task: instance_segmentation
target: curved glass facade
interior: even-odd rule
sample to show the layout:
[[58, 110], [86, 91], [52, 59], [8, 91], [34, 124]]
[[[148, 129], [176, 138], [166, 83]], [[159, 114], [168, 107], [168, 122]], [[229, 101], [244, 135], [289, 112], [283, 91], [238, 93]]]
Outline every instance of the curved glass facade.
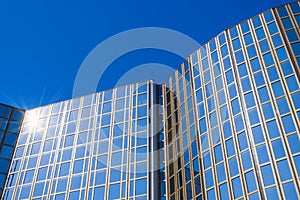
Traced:
[[53, 200], [74, 199], [169, 199], [173, 200], [182, 199], [300, 199], [300, 192], [300, 25], [300, 10], [299, 1], [269, 10], [228, 29], [194, 52], [164, 84], [158, 85], [150, 81], [125, 86], [27, 111], [22, 126], [2, 197], [6, 200], [15, 199]]
[[299, 85], [300, 43], [299, 39], [300, 13], [299, 2], [272, 9], [243, 22], [223, 32], [191, 55], [164, 85], [165, 126], [167, 159], [169, 164], [167, 170], [168, 199], [295, 199], [299, 199], [300, 155], [300, 144], [299, 140], [300, 126], [300, 94]]

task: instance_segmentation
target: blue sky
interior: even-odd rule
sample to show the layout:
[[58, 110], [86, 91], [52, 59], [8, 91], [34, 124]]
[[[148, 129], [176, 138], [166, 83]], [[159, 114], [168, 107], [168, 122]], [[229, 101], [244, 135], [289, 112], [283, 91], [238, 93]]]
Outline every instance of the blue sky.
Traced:
[[[142, 27], [160, 27], [172, 29], [188, 35], [199, 43], [204, 44], [225, 29], [248, 18], [272, 7], [294, 1], [286, 0], [230, 0], [198, 1], [194, 0], [176, 1], [102, 1], [98, 0], [80, 1], [76, 0], [68, 1], [59, 0], [45, 1], [12, 1], [0, 1], [0, 66], [1, 70], [0, 87], [0, 102], [27, 109], [71, 98], [74, 81], [78, 70], [89, 52], [101, 42], [114, 35], [130, 29]], [[98, 86], [98, 91], [112, 88], [117, 80], [121, 75], [135, 66], [147, 63], [159, 63], [176, 68], [182, 62], [182, 58], [167, 52], [147, 49], [133, 52], [120, 57], [105, 71], [105, 75]]]

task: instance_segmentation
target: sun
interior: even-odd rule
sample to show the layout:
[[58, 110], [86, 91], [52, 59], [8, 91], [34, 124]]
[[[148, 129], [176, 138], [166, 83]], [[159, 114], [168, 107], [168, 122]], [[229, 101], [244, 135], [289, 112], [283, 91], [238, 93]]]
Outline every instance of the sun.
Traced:
[[38, 126], [39, 118], [37, 114], [37, 111], [35, 110], [29, 110], [31, 111], [27, 111], [26, 114], [24, 121], [27, 121], [29, 127], [32, 129], [36, 128]]

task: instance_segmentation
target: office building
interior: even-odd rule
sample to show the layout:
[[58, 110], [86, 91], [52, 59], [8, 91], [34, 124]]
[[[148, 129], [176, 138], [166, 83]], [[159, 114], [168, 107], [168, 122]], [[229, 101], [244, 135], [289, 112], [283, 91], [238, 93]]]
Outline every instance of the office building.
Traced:
[[190, 55], [164, 84], [158, 85], [151, 81], [137, 83], [26, 111], [6, 183], [3, 199], [40, 199], [44, 200], [77, 199], [210, 199], [300, 199], [300, 28], [300, 5], [298, 1], [266, 11], [224, 31]]

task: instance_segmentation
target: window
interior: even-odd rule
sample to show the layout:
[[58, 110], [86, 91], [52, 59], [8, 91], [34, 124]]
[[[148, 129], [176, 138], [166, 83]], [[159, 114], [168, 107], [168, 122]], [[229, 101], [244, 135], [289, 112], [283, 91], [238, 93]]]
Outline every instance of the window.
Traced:
[[277, 106], [281, 115], [285, 114], [286, 113], [290, 112], [290, 110], [285, 97], [284, 97], [280, 99], [278, 99], [276, 100], [277, 104]]
[[285, 132], [288, 133], [296, 131], [294, 123], [291, 115], [286, 115], [288, 116], [282, 117], [282, 120]]
[[259, 116], [256, 108], [254, 108], [250, 110], [249, 109], [248, 113], [250, 121], [251, 126], [252, 125], [256, 124], [260, 122]]
[[109, 187], [109, 195], [108, 199], [119, 199], [120, 197], [120, 184], [111, 184]]
[[295, 189], [294, 182], [290, 182], [283, 184], [284, 193], [285, 195], [285, 199], [296, 199], [298, 198], [297, 193]]
[[216, 77], [221, 74], [220, 66], [218, 63], [214, 65], [213, 67], [214, 73], [215, 78]]
[[278, 49], [277, 48], [276, 53], [278, 57], [279, 61], [282, 61], [288, 58], [286, 51], [284, 47], [282, 47]]
[[[286, 31], [286, 33], [290, 42], [294, 42], [298, 40], [298, 37], [294, 29], [293, 29]], [[292, 46], [292, 47], [294, 51], [293, 44]]]
[[213, 93], [213, 91], [212, 84], [210, 83], [206, 85], [205, 89], [206, 91], [205, 90], [206, 94], [206, 97], [210, 97]]
[[271, 35], [276, 33], [277, 31], [278, 33], [278, 29], [277, 26], [275, 22], [271, 22], [273, 23], [268, 24], [268, 28]]
[[[286, 78], [286, 83], [287, 81], [288, 88], [290, 92], [293, 92], [299, 89], [299, 86], [297, 81], [295, 77], [296, 76], [292, 76], [288, 78]], [[294, 101], [294, 103], [295, 105], [297, 101]]]
[[206, 120], [204, 117], [203, 119], [202, 119], [199, 121], [200, 133], [201, 134], [207, 131]]
[[37, 163], [37, 157], [30, 157], [28, 163], [27, 168], [35, 168]]
[[247, 108], [249, 108], [255, 106], [255, 100], [254, 99], [253, 92], [248, 92], [250, 93], [245, 94], [245, 99]]
[[285, 181], [291, 179], [292, 177], [290, 172], [290, 168], [288, 164], [287, 160], [283, 160], [278, 162], [277, 161], [277, 165], [281, 181]]
[[221, 47], [221, 49], [222, 57], [226, 57], [224, 56], [228, 55], [228, 50], [227, 45], [225, 45]]
[[[113, 153], [111, 159], [111, 165], [114, 166], [121, 165], [122, 161], [122, 152], [115, 152], [117, 153]], [[138, 157], [139, 156], [140, 158], [141, 154], [140, 156], [137, 152], [136, 156]]]
[[270, 199], [279, 200], [278, 192], [277, 191], [276, 187], [273, 187], [266, 189], [267, 198]]
[[209, 68], [208, 58], [206, 58], [202, 60], [202, 66], [203, 70], [205, 70]]
[[261, 145], [256, 147], [258, 158], [260, 164], [262, 164], [269, 161], [269, 158], [266, 146], [265, 144]]
[[219, 91], [218, 95], [219, 105], [222, 105], [226, 103], [226, 99], [225, 95], [224, 90], [220, 90], [222, 91]]
[[229, 114], [228, 110], [227, 105], [225, 105], [220, 108], [221, 118], [222, 122], [228, 119], [229, 118]]
[[261, 66], [259, 62], [258, 58], [254, 58], [256, 59], [252, 59], [250, 62], [251, 67], [253, 72], [255, 72], [261, 69]]
[[34, 191], [33, 195], [34, 197], [43, 195], [43, 191], [45, 183], [43, 182], [39, 183], [36, 183], [34, 187]]
[[[209, 200], [213, 200], [216, 199], [215, 190], [216, 189], [212, 189], [207, 192], [207, 196]], [[192, 199], [192, 197], [187, 197], [187, 199]]]
[[253, 42], [252, 36], [251, 33], [247, 33], [249, 34], [244, 35], [245, 44], [248, 45], [252, 44]]
[[272, 67], [267, 69], [269, 78], [271, 82], [272, 82], [279, 79], [279, 77], [275, 66]]
[[235, 153], [235, 148], [234, 143], [232, 138], [226, 141], [226, 145], [227, 157], [229, 157], [233, 156], [236, 152]]
[[230, 58], [228, 57], [226, 57], [223, 61], [224, 69], [227, 70], [232, 67]]
[[80, 173], [83, 171], [84, 164], [84, 160], [82, 159], [80, 160], [76, 160], [74, 163], [73, 174]]
[[215, 51], [215, 52], [211, 54], [211, 60], [213, 64], [217, 63], [219, 60], [217, 51]]
[[292, 43], [292, 48], [295, 55], [295, 56], [299, 56], [300, 54], [300, 49], [299, 51], [300, 47], [300, 42], [298, 42], [293, 44]]
[[104, 200], [105, 188], [106, 187], [96, 187], [94, 190], [94, 198], [92, 199], [103, 200]]
[[250, 77], [245, 77], [247, 78], [244, 78], [241, 80], [242, 86], [243, 91], [246, 92], [250, 90], [251, 90], [251, 84], [249, 78]]
[[244, 59], [244, 55], [242, 50], [239, 51], [238, 50], [235, 54], [236, 62], [238, 64], [244, 61], [245, 57]]
[[248, 146], [248, 144], [246, 134], [247, 133], [243, 132], [242, 133], [238, 135], [238, 139], [239, 145], [241, 151], [247, 148]]
[[229, 89], [229, 94], [231, 99], [232, 99], [237, 96], [237, 91], [235, 85], [234, 84], [230, 86]]
[[283, 146], [282, 141], [283, 140], [280, 139], [272, 141], [272, 145], [274, 156], [275, 154], [275, 159], [277, 159], [281, 158], [285, 156], [285, 151]]
[[209, 150], [206, 154], [205, 152], [203, 156], [205, 157], [203, 157], [204, 163], [204, 168], [206, 169], [210, 167], [211, 165], [211, 160], [210, 156], [211, 158], [210, 153]]
[[85, 153], [86, 149], [85, 151], [85, 146], [80, 146], [76, 148], [76, 153], [75, 158], [80, 158], [84, 157]]
[[237, 161], [236, 157], [232, 157], [234, 158], [229, 159], [228, 163], [229, 161], [230, 176], [232, 177], [238, 174], [239, 173]]
[[38, 170], [37, 181], [46, 180], [47, 170], [49, 168], [45, 167], [43, 168], [41, 168]]
[[231, 104], [233, 112], [233, 115], [235, 115], [239, 113], [240, 113], [240, 105], [238, 99], [236, 99], [232, 101]]
[[68, 163], [65, 163], [61, 164], [60, 169], [59, 177], [60, 176], [65, 176], [69, 174], [70, 165], [69, 161]]
[[267, 40], [263, 40], [259, 42], [259, 46], [262, 53], [264, 53], [270, 50], [270, 48], [269, 44]]
[[219, 183], [225, 180], [226, 178], [226, 173], [224, 167], [224, 163], [220, 163], [222, 164], [217, 165], [217, 175], [218, 181]]
[[40, 149], [41, 143], [42, 142], [37, 142], [39, 143], [35, 143], [32, 145], [31, 154], [31, 155], [38, 154]]
[[239, 115], [234, 118], [236, 130], [238, 132], [244, 129], [244, 123], [243, 119], [241, 115]]
[[219, 145], [215, 147], [214, 150], [215, 158], [215, 162], [218, 163], [223, 160], [223, 156], [222, 149], [221, 145]]
[[256, 33], [257, 39], [260, 40], [266, 37], [265, 33], [263, 29], [264, 28], [260, 28], [255, 31]]
[[63, 146], [68, 147], [73, 146], [74, 140], [74, 134], [72, 135], [66, 136], [65, 139], [65, 145]]
[[266, 103], [268, 104], [264, 104], [262, 107], [264, 115], [264, 116], [266, 120], [274, 118], [274, 114], [273, 109], [271, 103]]
[[116, 182], [120, 181], [121, 177], [121, 168], [111, 168], [110, 171], [110, 182]]
[[291, 22], [290, 18], [284, 18], [286, 19], [282, 19], [282, 24], [283, 22], [284, 29], [288, 29], [293, 28], [292, 22]]
[[257, 16], [251, 19], [254, 27], [256, 28], [261, 26], [261, 21], [259, 16]]
[[212, 172], [212, 169], [209, 170], [205, 172], [205, 176], [206, 188], [209, 188], [213, 186], [214, 184], [214, 180]]
[[259, 98], [261, 102], [262, 103], [263, 103], [270, 100], [267, 88], [265, 87], [261, 87], [263, 88], [258, 89]]
[[71, 160], [72, 154], [72, 149], [64, 149], [63, 152], [62, 157], [62, 161], [66, 161]]
[[252, 127], [252, 132], [254, 139], [255, 144], [258, 144], [264, 141], [264, 138], [263, 131], [260, 125], [258, 126], [257, 126], [253, 128]]
[[91, 109], [91, 107], [85, 107], [87, 108], [83, 108], [82, 111], [81, 118], [86, 118], [90, 116], [91, 114], [90, 115]]
[[219, 186], [221, 199], [229, 199], [229, 196], [227, 183], [225, 183]]
[[280, 34], [275, 34], [277, 35], [273, 35], [272, 38], [273, 44], [275, 48], [279, 46], [283, 45], [282, 40], [280, 36]]
[[32, 183], [34, 175], [35, 170], [28, 170], [30, 171], [26, 171], [24, 181], [23, 183], [25, 184], [28, 183]]
[[280, 134], [277, 124], [275, 120], [272, 121], [268, 122], [267, 123], [267, 127], [269, 135], [270, 138], [272, 139], [277, 137], [281, 135]]
[[257, 189], [256, 182], [256, 180], [253, 170], [245, 174], [246, 178], [247, 185], [247, 189], [249, 193]]
[[264, 184], [264, 186], [268, 186], [271, 185], [275, 183], [273, 175], [274, 174], [272, 168], [270, 164], [267, 165], [262, 167], [261, 168], [262, 176]]
[[272, 86], [273, 92], [276, 98], [280, 96], [283, 96], [284, 94], [284, 92], [280, 81], [273, 83]]
[[75, 189], [79, 189], [81, 184], [81, 180], [82, 176], [80, 175], [78, 176], [74, 176], [72, 177], [71, 188], [69, 189], [74, 190]]
[[292, 153], [293, 154], [300, 152], [300, 143], [299, 138], [297, 134], [291, 134], [293, 135], [289, 135], [288, 138], [289, 145]]
[[95, 185], [100, 185], [105, 183], [106, 181], [106, 170], [100, 170], [102, 171], [98, 171], [96, 172]]
[[202, 102], [203, 101], [203, 97], [202, 90], [201, 89], [197, 91], [196, 94], [196, 98], [198, 103]]
[[230, 31], [231, 38], [234, 38], [238, 36], [238, 33], [236, 25], [235, 27], [231, 28]]
[[211, 128], [219, 124], [218, 123], [216, 112], [214, 112], [210, 114], [209, 119], [210, 117], [210, 122]]
[[247, 67], [245, 63], [244, 63], [240, 65], [239, 64], [238, 69], [240, 77], [243, 77], [248, 75]]
[[28, 198], [30, 194], [31, 186], [30, 185], [28, 186], [24, 186], [23, 185], [22, 190], [20, 195], [21, 199], [27, 199]]
[[281, 68], [283, 72], [284, 76], [287, 76], [293, 73], [294, 72], [290, 62], [288, 61], [284, 61], [286, 62], [281, 63]]
[[242, 157], [243, 169], [245, 170], [247, 170], [253, 167], [252, 166], [251, 156], [249, 152], [250, 151], [246, 151], [242, 153]]
[[219, 41], [220, 45], [224, 44], [226, 41], [225, 34], [223, 33], [221, 34], [220, 34], [218, 38], [219, 38]]
[[223, 83], [222, 76], [221, 76], [217, 78], [216, 81], [216, 86], [218, 91], [223, 88]]
[[224, 137], [227, 138], [231, 136], [232, 134], [232, 132], [230, 122], [225, 122], [223, 125]]
[[136, 195], [146, 194], [147, 192], [147, 179], [139, 179], [141, 180], [136, 180]]
[[254, 76], [255, 82], [257, 87], [261, 86], [265, 84], [264, 76], [263, 76], [262, 72], [258, 72], [260, 73], [254, 74]]
[[206, 70], [208, 71], [204, 72], [204, 80], [205, 84], [211, 81], [210, 70]]
[[240, 177], [238, 177], [234, 179], [233, 178], [232, 183], [234, 194], [234, 198], [237, 198], [243, 195], [243, 190], [242, 190]]
[[245, 22], [240, 25], [243, 33], [246, 33], [250, 31], [249, 25], [248, 22]]
[[232, 41], [232, 42], [234, 50], [237, 50], [241, 48], [241, 44], [239, 38], [236, 39]]
[[263, 55], [264, 62], [266, 66], [267, 67], [273, 65], [274, 63], [273, 57], [271, 53], [268, 53]]

